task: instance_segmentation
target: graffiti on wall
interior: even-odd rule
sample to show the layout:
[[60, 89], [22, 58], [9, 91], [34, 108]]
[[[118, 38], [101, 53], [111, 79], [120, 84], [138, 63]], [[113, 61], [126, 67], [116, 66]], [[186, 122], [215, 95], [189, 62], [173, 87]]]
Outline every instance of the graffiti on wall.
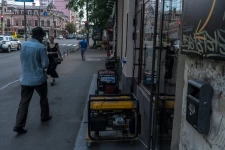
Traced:
[[223, 116], [222, 116], [218, 124], [215, 124], [211, 127], [209, 136], [207, 137], [209, 138], [206, 138], [207, 143], [209, 144], [211, 148], [214, 147], [218, 148], [219, 149], [224, 150], [225, 148], [225, 123], [224, 125], [225, 121]]
[[221, 13], [225, 11], [225, 0], [189, 0], [184, 2], [184, 16], [183, 20], [184, 20], [182, 29], [183, 33], [183, 41], [181, 53], [185, 54], [196, 55], [209, 58], [225, 60], [225, 14]]

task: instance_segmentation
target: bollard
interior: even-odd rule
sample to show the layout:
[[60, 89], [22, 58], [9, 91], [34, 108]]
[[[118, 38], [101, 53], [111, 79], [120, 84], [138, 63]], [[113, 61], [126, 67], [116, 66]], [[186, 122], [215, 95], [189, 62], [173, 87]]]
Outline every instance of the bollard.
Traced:
[[65, 51], [63, 51], [63, 56], [65, 59]]

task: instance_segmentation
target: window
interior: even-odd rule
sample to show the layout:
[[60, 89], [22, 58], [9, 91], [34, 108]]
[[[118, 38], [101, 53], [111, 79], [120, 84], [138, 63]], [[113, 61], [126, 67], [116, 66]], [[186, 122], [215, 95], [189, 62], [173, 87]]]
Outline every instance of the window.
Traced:
[[16, 26], [19, 26], [18, 19], [16, 19], [15, 22]]
[[7, 27], [10, 27], [10, 21], [11, 20], [7, 19]]
[[35, 26], [38, 26], [38, 20], [35, 20]]
[[44, 26], [44, 20], [41, 21], [41, 26]]
[[28, 20], [28, 21], [27, 25], [30, 26], [31, 26], [31, 20]]
[[50, 22], [51, 21], [47, 20], [47, 26], [50, 27]]
[[[162, 61], [160, 68], [157, 68], [158, 49], [156, 50], [154, 71], [153, 69], [152, 71], [153, 50], [154, 36], [155, 21], [154, 23], [155, 6], [153, 2], [154, 1], [156, 1], [157, 0], [152, 0], [152, 1], [148, 1], [144, 6], [145, 6], [144, 13], [144, 19], [142, 27], [143, 27], [143, 45], [142, 56], [138, 57], [141, 58], [142, 62], [141, 73], [141, 84], [145, 86], [148, 90], [150, 90], [151, 84], [151, 76], [152, 72], [155, 76], [153, 80], [155, 84], [156, 82], [156, 72], [158, 69], [162, 70], [162, 68], [166, 71], [161, 71], [161, 75], [164, 79], [160, 79], [160, 82], [164, 82], [164, 87], [168, 82], [168, 86], [172, 81], [172, 77], [173, 79], [175, 74], [174, 72], [176, 56], [174, 54], [174, 47], [179, 47], [179, 40], [174, 43], [175, 39], [179, 39], [179, 27], [178, 22], [180, 19], [182, 6], [180, 5], [182, 4], [180, 0], [171, 0], [171, 3], [166, 3], [165, 1], [165, 6], [163, 11], [164, 13], [164, 17], [163, 26], [164, 27], [160, 28], [160, 20], [159, 18], [158, 21], [158, 32], [156, 36], [156, 42], [157, 46], [159, 46], [160, 36], [161, 30], [162, 32], [162, 41], [163, 49], [161, 57], [161, 63]], [[159, 11], [161, 11], [160, 8]], [[176, 16], [178, 17], [173, 17]], [[160, 18], [160, 14], [159, 17]]]
[[[151, 2], [147, 2], [145, 6], [144, 18], [144, 22], [143, 29], [144, 27], [143, 34], [143, 42], [142, 61], [142, 78], [141, 76], [142, 84], [149, 90], [150, 90], [151, 84], [151, 76], [153, 72], [156, 77], [157, 63], [155, 63], [155, 69], [156, 70], [152, 71], [153, 50], [154, 36], [154, 18], [155, 20], [154, 11], [155, 11], [154, 6]], [[154, 83], [156, 83], [156, 78], [154, 78]], [[157, 62], [157, 61], [158, 60], [154, 61]]]
[[35, 13], [33, 14], [38, 15], [38, 12], [36, 11], [33, 12]]
[[24, 14], [24, 12], [25, 11], [21, 10], [21, 14]]
[[26, 25], [25, 24], [25, 21], [23, 19], [22, 21], [22, 26]]

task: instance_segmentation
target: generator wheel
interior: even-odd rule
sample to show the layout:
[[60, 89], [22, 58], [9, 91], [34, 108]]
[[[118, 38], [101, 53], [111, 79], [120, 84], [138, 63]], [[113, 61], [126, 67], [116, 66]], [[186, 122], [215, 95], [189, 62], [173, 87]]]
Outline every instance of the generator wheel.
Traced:
[[86, 142], [86, 146], [88, 147], [91, 147], [92, 145], [92, 143], [90, 142]]

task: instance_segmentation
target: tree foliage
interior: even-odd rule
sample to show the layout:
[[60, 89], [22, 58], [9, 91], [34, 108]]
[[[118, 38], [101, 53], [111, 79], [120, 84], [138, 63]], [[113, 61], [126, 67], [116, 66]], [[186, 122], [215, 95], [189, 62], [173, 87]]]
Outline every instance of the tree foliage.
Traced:
[[69, 0], [69, 2], [67, 6], [67, 8], [69, 8], [79, 13], [79, 17], [82, 18], [84, 17], [84, 10], [85, 12], [87, 1], [88, 3], [88, 8], [89, 16], [88, 14], [89, 20], [89, 24], [90, 22], [100, 27], [106, 28], [109, 23], [110, 21], [111, 23], [111, 16], [113, 8], [113, 0]]
[[65, 27], [67, 31], [71, 34], [76, 32], [76, 25], [73, 23], [67, 23]]

